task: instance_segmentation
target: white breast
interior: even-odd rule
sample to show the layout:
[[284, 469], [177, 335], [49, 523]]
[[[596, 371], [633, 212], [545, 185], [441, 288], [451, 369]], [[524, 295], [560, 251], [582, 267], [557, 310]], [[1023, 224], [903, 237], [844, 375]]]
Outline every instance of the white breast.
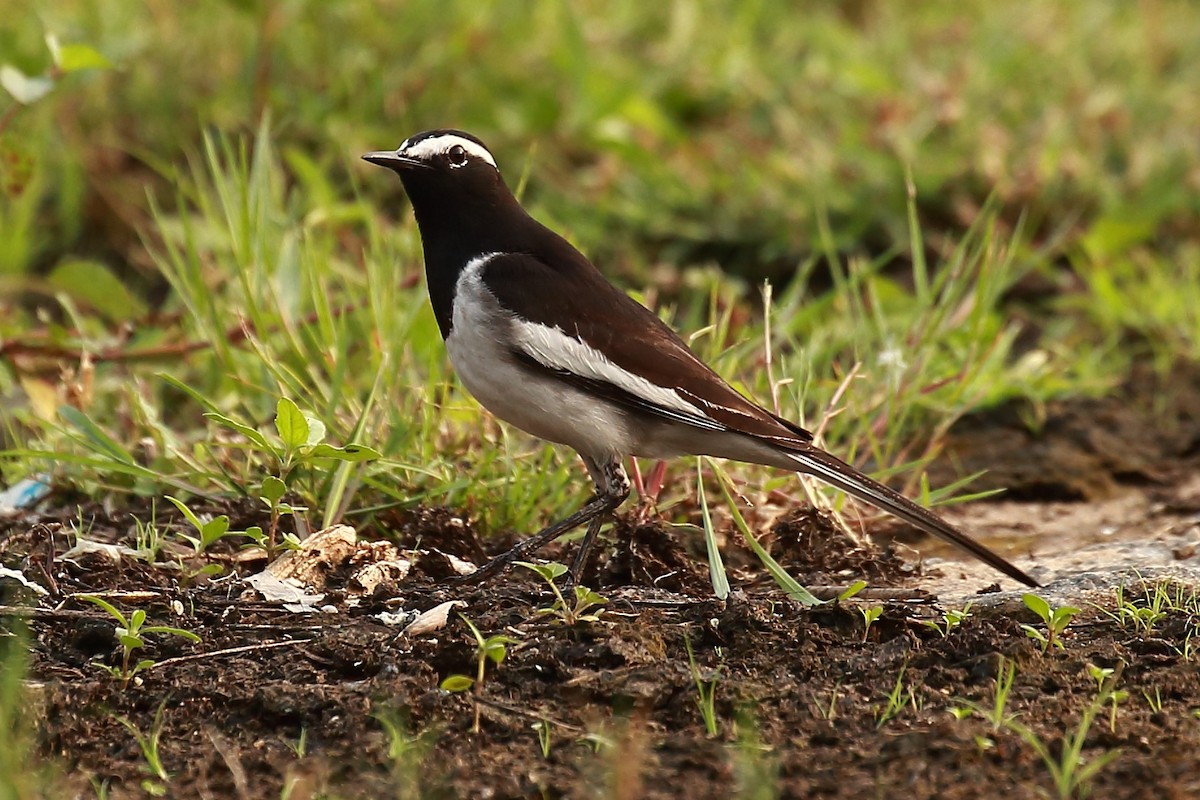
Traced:
[[595, 398], [568, 384], [520, 363], [512, 355], [511, 348], [519, 336], [513, 316], [502, 308], [483, 284], [479, 271], [498, 254], [492, 253], [473, 259], [462, 272], [456, 286], [451, 333], [445, 342], [451, 361], [462, 383], [481, 404], [498, 417], [531, 434], [550, 441], [566, 444], [580, 452], [601, 459], [612, 456], [623, 457], [634, 452], [631, 423], [624, 411], [610, 402]]

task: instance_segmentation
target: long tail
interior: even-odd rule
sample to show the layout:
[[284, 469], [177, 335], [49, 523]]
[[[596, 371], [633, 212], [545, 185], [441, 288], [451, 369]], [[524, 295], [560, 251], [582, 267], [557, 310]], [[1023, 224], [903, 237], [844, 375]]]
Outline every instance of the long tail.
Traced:
[[1000, 572], [1030, 587], [1039, 587], [1038, 583], [1023, 571], [996, 553], [962, 533], [935, 514], [885, 485], [870, 478], [836, 457], [814, 447], [804, 450], [778, 451], [797, 464], [798, 470], [812, 475], [855, 497], [887, 512], [959, 547]]

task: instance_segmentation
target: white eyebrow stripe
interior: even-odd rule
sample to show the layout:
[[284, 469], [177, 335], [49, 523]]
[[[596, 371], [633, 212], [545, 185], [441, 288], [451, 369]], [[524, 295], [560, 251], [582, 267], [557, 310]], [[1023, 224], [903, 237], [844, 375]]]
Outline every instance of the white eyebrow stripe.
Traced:
[[488, 150], [475, 142], [453, 134], [444, 134], [425, 138], [411, 145], [407, 139], [398, 149], [396, 153], [419, 159], [426, 159], [439, 154], [445, 154], [455, 145], [460, 146], [469, 154], [482, 160], [497, 168], [496, 162]]

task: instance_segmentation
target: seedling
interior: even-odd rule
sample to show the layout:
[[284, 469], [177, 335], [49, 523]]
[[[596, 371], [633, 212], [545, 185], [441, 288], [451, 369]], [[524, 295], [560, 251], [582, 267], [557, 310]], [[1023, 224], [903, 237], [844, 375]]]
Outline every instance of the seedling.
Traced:
[[1098, 696], [1105, 697], [1110, 706], [1110, 732], [1115, 733], [1115, 729], [1119, 703], [1128, 699], [1129, 693], [1125, 690], [1115, 690], [1115, 684], [1119, 680], [1125, 665], [1122, 661], [1116, 668], [1101, 668], [1091, 664], [1087, 666], [1090, 675], [1096, 680]]
[[1040, 617], [1046, 628], [1045, 634], [1033, 626], [1022, 623], [1021, 628], [1028, 637], [1038, 641], [1044, 654], [1053, 646], [1064, 649], [1060, 636], [1076, 615], [1080, 613], [1081, 609], [1070, 606], [1063, 606], [1056, 609], [1051, 609], [1048, 603], [1038, 595], [1031, 593], [1024, 593], [1022, 597], [1024, 604]]
[[1060, 746], [1052, 747], [1045, 742], [1033, 731], [1010, 717], [1004, 724], [1037, 752], [1050, 771], [1056, 795], [1061, 800], [1088, 796], [1090, 780], [1102, 769], [1120, 755], [1118, 750], [1107, 751], [1089, 760], [1083, 759], [1082, 752], [1089, 730], [1103, 707], [1111, 701], [1110, 695], [1114, 678], [1108, 678], [1103, 682], [1097, 695], [1085, 709], [1075, 730], [1064, 732]]
[[707, 735], [712, 738], [718, 735], [719, 731], [715, 708], [715, 691], [719, 681], [720, 667], [711, 672], [708, 680], [703, 677], [696, 662], [690, 640], [685, 634], [685, 645], [689, 662], [689, 668], [697, 689], [696, 704], [700, 711], [705, 727]]
[[779, 776], [780, 766], [777, 758], [773, 755], [771, 746], [761, 741], [754, 719], [744, 708], [738, 714], [735, 720], [735, 741], [729, 748], [737, 791], [736, 796], [745, 800], [776, 800], [779, 796]]
[[536, 610], [538, 614], [552, 615], [570, 628], [580, 622], [598, 622], [601, 611], [599, 607], [609, 601], [604, 597], [584, 586], [574, 586], [573, 591], [573, 601], [570, 605], [554, 581], [568, 571], [566, 566], [556, 562], [542, 564], [520, 561], [517, 564], [534, 572], [544, 579], [556, 597], [554, 605]]
[[[300, 467], [313, 467], [330, 461], [353, 463], [377, 460], [382, 455], [372, 448], [355, 444], [339, 447], [324, 443], [327, 427], [314, 416], [302, 411], [293, 400], [283, 396], [277, 401], [274, 422], [277, 439], [270, 439], [254, 427], [215, 412], [206, 412], [205, 416], [218, 424], [236, 431], [246, 438], [251, 446], [265, 455], [273, 473], [263, 478], [258, 495], [272, 515], [267, 533], [256, 527], [250, 529], [245, 533], [266, 549], [269, 557], [273, 557], [277, 551], [278, 526], [281, 516], [305, 513], [307, 508], [282, 502], [293, 476]], [[295, 534], [285, 534], [283, 548], [292, 550], [300, 545]]]
[[543, 719], [531, 726], [537, 732], [540, 751], [544, 759], [549, 759], [551, 753], [552, 745], [551, 731], [552, 727], [548, 720]]
[[1001, 658], [996, 676], [992, 704], [989, 709], [975, 702], [967, 701], [961, 706], [951, 709], [951, 713], [960, 720], [974, 713], [991, 723], [993, 732], [997, 732], [1015, 718], [1015, 715], [1009, 715], [1006, 710], [1008, 698], [1015, 680], [1016, 663]]
[[163, 533], [157, 524], [152, 510], [152, 518], [145, 522], [133, 516], [134, 527], [135, 549], [137, 557], [149, 564], [156, 564], [163, 544]]
[[1161, 713], [1163, 709], [1163, 702], [1159, 687], [1154, 687], [1153, 697], [1148, 690], [1143, 690], [1142, 694], [1146, 701], [1151, 711], [1156, 714]]
[[298, 738], [294, 741], [285, 738], [284, 743], [294, 754], [297, 759], [302, 759], [307, 755], [308, 739], [308, 730], [307, 726], [302, 726]]
[[973, 603], [968, 602], [961, 610], [946, 610], [941, 617], [941, 621], [935, 620], [920, 620], [921, 624], [937, 632], [944, 638], [948, 637], [953, 630], [961, 625], [965, 620], [971, 616], [970, 611]]
[[886, 696], [886, 704], [877, 714], [877, 729], [881, 727], [894, 718], [907, 706], [911, 705], [914, 710], [920, 710], [922, 703], [916, 692], [916, 688], [910, 685], [906, 690], [904, 683], [906, 668], [902, 668], [892, 689]]
[[814, 694], [812, 704], [820, 717], [828, 721], [833, 721], [837, 713], [837, 702], [839, 698], [839, 693], [841, 681], [839, 680], [830, 694], [828, 705], [819, 702], [820, 699]]
[[883, 613], [883, 606], [873, 606], [871, 607], [864, 607], [859, 609], [865, 623], [862, 640], [866, 643], [870, 629], [873, 624]]
[[155, 797], [166, 796], [168, 783], [171, 778], [161, 759], [159, 748], [164, 721], [163, 716], [165, 701], [158, 706], [149, 733], [144, 734], [126, 717], [116, 717], [117, 721], [134, 736], [145, 762], [142, 768], [149, 776], [141, 782], [142, 789], [149, 795]]
[[[485, 674], [486, 664], [490, 660], [498, 667], [507, 656], [507, 645], [515, 643], [519, 640], [499, 634], [485, 638], [474, 624], [465, 615], [459, 614], [475, 638], [477, 644], [475, 653], [477, 665], [475, 678], [459, 674], [452, 674], [442, 681], [440, 688], [450, 692], [461, 692], [473, 688], [476, 697], [481, 695]], [[480, 730], [481, 705], [476, 701], [473, 728], [473, 733], [478, 734]]]
[[864, 580], [857, 580], [851, 584], [838, 595], [837, 602], [844, 602], [854, 597], [867, 587], [868, 583]]
[[248, 531], [230, 531], [230, 518], [223, 514], [212, 518], [205, 522], [201, 520], [185, 503], [173, 496], [167, 495], [166, 499], [172, 503], [183, 515], [196, 532], [196, 536], [189, 535], [182, 532], [178, 535], [190, 543], [196, 556], [202, 556], [209, 547], [227, 536], [247, 535], [253, 538], [261, 536], [261, 529], [253, 528]]
[[372, 714], [383, 727], [388, 739], [388, 757], [392, 763], [392, 774], [396, 800], [419, 800], [433, 794], [423, 767], [426, 760], [436, 743], [437, 734], [435, 729], [429, 728], [417, 735], [410, 732], [405, 709], [385, 709]]
[[[1169, 581], [1160, 581], [1152, 586], [1144, 585], [1142, 597], [1127, 598], [1124, 585], [1117, 588], [1116, 613], [1101, 609], [1123, 628], [1132, 627], [1144, 634], [1150, 634], [1160, 621], [1172, 613], [1186, 614], [1194, 618], [1200, 611], [1196, 589]], [[1191, 649], [1190, 642], [1184, 642], [1189, 656]]]
[[165, 634], [178, 636], [194, 643], [200, 643], [200, 637], [190, 631], [168, 626], [146, 625], [146, 612], [138, 608], [127, 617], [112, 604], [101, 598], [85, 594], [80, 599], [93, 603], [108, 613], [115, 620], [114, 632], [122, 648], [122, 662], [120, 668], [96, 662], [97, 666], [121, 681], [124, 688], [137, 673], [155, 666], [152, 659], [141, 659], [131, 664], [134, 654], [146, 645], [144, 636], [148, 634]]

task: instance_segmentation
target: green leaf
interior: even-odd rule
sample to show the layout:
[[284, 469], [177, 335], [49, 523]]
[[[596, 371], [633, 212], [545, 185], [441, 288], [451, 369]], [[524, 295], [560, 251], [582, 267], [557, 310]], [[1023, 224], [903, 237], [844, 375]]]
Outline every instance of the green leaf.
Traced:
[[253, 443], [257, 445], [262, 449], [273, 454], [278, 458], [279, 452], [258, 430], [217, 412], [205, 412], [205, 417], [219, 424], [232, 429], [240, 433]]
[[47, 280], [54, 288], [94, 308], [110, 320], [123, 321], [141, 316], [145, 309], [144, 305], [103, 263], [84, 259], [69, 259], [57, 264]]
[[146, 615], [145, 611], [141, 609], [134, 610], [130, 617], [129, 628], [131, 633], [135, 634], [140, 631], [146, 620]]
[[294, 450], [307, 444], [309, 432], [309, 425], [304, 415], [294, 401], [286, 397], [281, 397], [277, 403], [277, 413], [275, 419], [276, 430], [286, 449]]
[[54, 87], [54, 82], [51, 78], [43, 76], [28, 76], [12, 65], [4, 64], [0, 69], [0, 85], [20, 104], [27, 105], [37, 101], [50, 92]]
[[455, 674], [457, 675], [451, 675], [444, 679], [440, 685], [441, 690], [451, 692], [461, 692], [470, 689], [474, 684], [474, 680], [468, 676]]
[[276, 506], [287, 491], [286, 484], [280, 478], [273, 476], [269, 476], [263, 479], [260, 495], [272, 507]]
[[102, 598], [90, 595], [81, 595], [78, 599], [91, 603], [101, 608], [121, 624], [123, 628], [129, 628], [129, 621], [122, 612], [118, 610], [115, 606]]
[[228, 532], [230, 525], [230, 521], [228, 515], [220, 515], [205, 523], [201, 531], [201, 549], [206, 549], [207, 547], [221, 538]]
[[65, 73], [70, 73], [92, 69], [110, 69], [113, 65], [105, 56], [93, 47], [83, 44], [72, 44], [61, 46], [56, 61], [57, 66]]
[[194, 643], [201, 643], [201, 637], [194, 633], [185, 629], [168, 626], [148, 626], [141, 631], [147, 634], [170, 635], [178, 636]]
[[565, 565], [557, 562], [551, 562], [544, 564], [522, 561], [517, 561], [516, 565], [521, 566], [535, 572], [546, 581], [551, 583], [557, 578], [566, 573], [568, 569]]
[[1037, 595], [1032, 593], [1023, 593], [1022, 598], [1025, 605], [1042, 619], [1048, 623], [1051, 617], [1051, 611], [1049, 605], [1044, 599]]
[[106, 454], [115, 460], [127, 464], [135, 463], [131, 455], [119, 444], [85, 414], [72, 406], [65, 405], [58, 408], [58, 415], [82, 434], [93, 448]]
[[507, 644], [515, 643], [517, 640], [507, 636], [501, 635], [497, 635], [488, 638], [483, 644], [482, 648], [486, 657], [498, 665], [504, 661], [507, 653]]
[[130, 651], [144, 647], [144, 640], [139, 636], [131, 634], [117, 636], [120, 643], [125, 649]]
[[837, 598], [839, 602], [847, 600], [853, 597], [862, 591], [869, 584], [863, 580], [857, 580], [841, 593], [839, 594]]
[[376, 460], [383, 456], [380, 452], [370, 447], [356, 444], [349, 444], [342, 447], [338, 447], [323, 443], [315, 445], [308, 455], [313, 458], [320, 457], [326, 457], [348, 462], [358, 462]]
[[737, 527], [750, 547], [776, 582], [790, 598], [806, 606], [815, 606], [824, 604], [793, 578], [776, 562], [751, 533], [749, 527], [737, 506], [728, 477], [721, 469], [715, 468], [727, 506]]
[[591, 605], [601, 605], [609, 602], [605, 597], [584, 586], [575, 586], [575, 592], [577, 604], [586, 606]]
[[184, 516], [187, 520], [197, 531], [202, 533], [204, 526], [196, 515], [190, 509], [187, 505], [173, 496], [168, 495], [164, 497], [174, 505]]
[[1026, 624], [1021, 624], [1020, 627], [1026, 633], [1027, 637], [1034, 639], [1042, 643], [1046, 642], [1046, 636], [1037, 629], [1030, 625]]
[[701, 506], [702, 522], [710, 573], [710, 580], [716, 597], [721, 600], [726, 599], [730, 592], [730, 588], [720, 552], [715, 537], [715, 532], [711, 517], [703, 484], [701, 467], [702, 459], [697, 458], [697, 488]]
[[140, 659], [131, 671], [131, 675], [153, 667], [156, 662], [151, 659]]

